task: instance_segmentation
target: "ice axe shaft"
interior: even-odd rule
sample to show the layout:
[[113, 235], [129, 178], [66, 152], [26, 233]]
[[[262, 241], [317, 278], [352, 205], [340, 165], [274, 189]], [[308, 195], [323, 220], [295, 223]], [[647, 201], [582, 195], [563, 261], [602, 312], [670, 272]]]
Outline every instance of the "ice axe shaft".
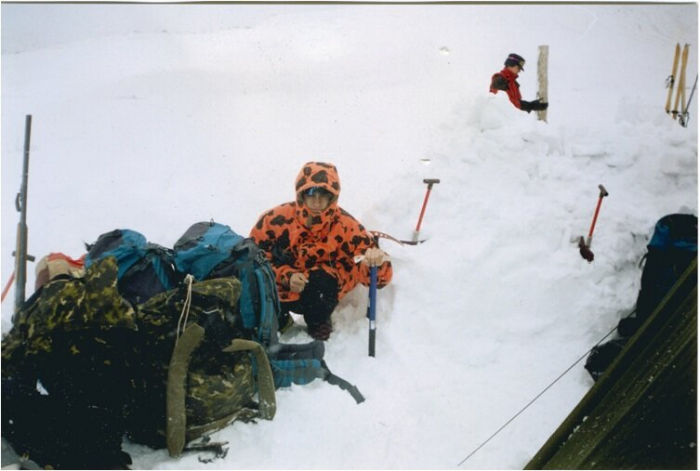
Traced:
[[376, 304], [377, 282], [377, 266], [370, 267], [370, 276], [369, 299], [368, 307], [369, 329], [369, 356], [375, 357], [376, 331]]
[[587, 242], [585, 241], [583, 236], [580, 237], [579, 244], [579, 251], [581, 256], [590, 263], [594, 260], [594, 255], [590, 248], [592, 240], [593, 233], [597, 220], [601, 206], [603, 198], [609, 195], [609, 194], [603, 185], [599, 185], [598, 187], [600, 191], [599, 196], [592, 223], [589, 232]]
[[597, 220], [602, 203], [604, 197], [607, 197], [609, 194], [602, 184], [598, 186], [600, 191], [597, 205], [595, 211], [591, 226], [589, 232], [587, 241], [587, 245], [590, 247], [594, 230]]
[[423, 182], [428, 185], [426, 193], [414, 234], [413, 237], [413, 242], [417, 242], [419, 237], [420, 229], [425, 212], [431, 191], [434, 184], [439, 184], [441, 180], [437, 179], [424, 179]]

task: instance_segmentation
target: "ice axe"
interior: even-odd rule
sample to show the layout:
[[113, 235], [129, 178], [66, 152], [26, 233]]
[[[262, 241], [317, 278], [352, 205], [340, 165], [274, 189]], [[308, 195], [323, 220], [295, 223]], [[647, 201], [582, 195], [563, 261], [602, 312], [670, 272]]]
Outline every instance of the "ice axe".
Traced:
[[587, 239], [584, 243], [584, 237], [581, 235], [579, 242], [579, 251], [582, 257], [590, 263], [594, 260], [594, 255], [590, 248], [593, 234], [599, 213], [602, 204], [603, 198], [608, 196], [609, 194], [603, 185], [599, 185], [598, 187], [600, 191], [598, 201]]
[[431, 191], [434, 184], [439, 184], [441, 180], [437, 179], [424, 179], [423, 182], [428, 185], [427, 190], [423, 204], [415, 230], [413, 236], [412, 245], [419, 244], [419, 237], [420, 229]]

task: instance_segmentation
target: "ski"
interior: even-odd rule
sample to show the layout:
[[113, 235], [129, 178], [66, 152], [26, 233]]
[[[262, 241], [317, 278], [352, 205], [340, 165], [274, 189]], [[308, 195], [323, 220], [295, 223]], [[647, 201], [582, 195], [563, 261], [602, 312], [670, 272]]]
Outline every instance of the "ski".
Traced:
[[[548, 53], [549, 49], [548, 45], [539, 46], [538, 71], [538, 82], [539, 86], [538, 90], [537, 97], [541, 102], [546, 103], [548, 102], [548, 75], [547, 71], [548, 67]], [[547, 123], [547, 110], [540, 110], [536, 112], [538, 120], [541, 120]]]
[[679, 104], [684, 105], [685, 101], [685, 74], [687, 65], [689, 50], [689, 44], [685, 44], [682, 52], [680, 70], [678, 78], [678, 84], [675, 103], [674, 104], [674, 108], [672, 112], [673, 116], [675, 120], [680, 113], [679, 108]]
[[671, 104], [674, 88], [676, 73], [678, 66], [681, 50], [680, 45], [678, 42], [676, 45], [671, 75], [668, 77], [666, 82], [668, 90], [667, 101], [666, 100], [665, 110], [668, 115], [671, 111]]

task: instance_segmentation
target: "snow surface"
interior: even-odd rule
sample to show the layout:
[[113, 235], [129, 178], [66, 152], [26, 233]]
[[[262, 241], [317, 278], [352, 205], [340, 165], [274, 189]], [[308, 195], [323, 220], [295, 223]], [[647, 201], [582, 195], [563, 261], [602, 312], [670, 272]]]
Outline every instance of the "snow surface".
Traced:
[[[463, 460], [605, 336], [634, 305], [641, 272], [637, 266], [655, 222], [667, 213], [698, 211], [697, 100], [692, 103], [690, 127], [683, 128], [663, 112], [675, 43], [691, 43], [687, 78], [689, 95], [697, 69], [697, 4], [637, 5], [293, 5], [91, 5], [3, 3], [2, 11], [2, 283], [11, 275], [18, 214], [13, 204], [21, 179], [25, 115], [33, 115], [28, 210], [29, 252], [39, 257], [58, 250], [77, 258], [100, 234], [116, 228], [138, 229], [154, 242], [171, 246], [192, 223], [213, 219], [246, 234], [263, 211], [293, 198], [293, 180], [304, 161], [332, 161], [338, 166], [343, 186], [340, 204], [371, 229], [410, 239], [425, 195], [424, 178], [437, 178], [421, 228], [427, 243], [412, 247], [382, 242], [395, 264], [394, 284], [379, 292], [376, 358], [367, 357], [366, 287], [357, 288], [338, 307], [326, 357], [332, 371], [357, 385], [368, 400], [359, 406], [344, 392], [321, 381], [277, 392], [278, 411], [274, 421], [233, 425], [212, 436], [228, 442], [228, 457], [205, 465], [193, 454], [172, 460], [166, 452], [124, 442], [136, 468], [363, 469], [514, 469], [523, 467], [593, 384], [580, 363], [459, 467]], [[535, 99], [538, 45], [549, 44], [549, 124], [512, 107], [504, 94], [488, 94], [490, 78], [511, 51], [529, 60], [520, 79], [524, 99]], [[573, 240], [589, 231], [600, 183], [611, 193], [602, 206], [593, 241], [594, 263], [583, 261]], [[2, 305], [2, 331], [11, 328], [12, 290]], [[282, 340], [301, 343], [311, 340], [301, 325]], [[28, 296], [33, 289], [34, 264], [29, 264]]]

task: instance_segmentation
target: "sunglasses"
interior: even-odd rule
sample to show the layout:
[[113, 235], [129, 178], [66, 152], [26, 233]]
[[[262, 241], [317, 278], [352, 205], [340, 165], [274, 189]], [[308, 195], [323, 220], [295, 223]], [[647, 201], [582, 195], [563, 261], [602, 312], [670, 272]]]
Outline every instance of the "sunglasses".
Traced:
[[304, 191], [303, 194], [306, 197], [312, 197], [317, 195], [322, 198], [330, 198], [332, 195], [332, 193], [322, 187], [313, 187]]

